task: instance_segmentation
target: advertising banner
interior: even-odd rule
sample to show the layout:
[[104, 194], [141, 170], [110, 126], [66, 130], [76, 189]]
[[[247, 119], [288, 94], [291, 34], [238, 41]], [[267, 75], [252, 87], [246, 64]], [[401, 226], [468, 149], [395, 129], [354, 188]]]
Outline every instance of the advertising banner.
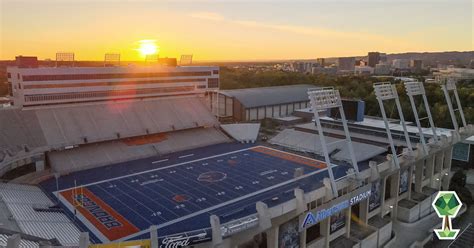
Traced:
[[407, 169], [405, 170], [400, 172], [400, 178], [399, 195], [400, 195], [408, 191], [409, 186], [408, 183], [408, 174], [409, 174]]
[[369, 212], [370, 212], [377, 208], [381, 205], [381, 180], [377, 180], [377, 181], [372, 182], [371, 189], [371, 194], [369, 198]]
[[295, 218], [283, 224], [279, 227], [278, 242], [278, 247], [281, 248], [299, 248], [300, 246], [300, 234], [298, 230], [299, 222], [298, 218]]
[[344, 213], [346, 212], [342, 211], [330, 217], [330, 234], [331, 234], [339, 230], [345, 226], [345, 221], [346, 217]]

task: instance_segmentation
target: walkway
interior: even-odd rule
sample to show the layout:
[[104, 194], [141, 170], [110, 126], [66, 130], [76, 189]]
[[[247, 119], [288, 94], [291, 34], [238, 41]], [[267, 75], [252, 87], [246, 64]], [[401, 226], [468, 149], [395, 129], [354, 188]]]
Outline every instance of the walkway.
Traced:
[[439, 218], [435, 212], [434, 212], [415, 223], [405, 223], [398, 221], [393, 221], [393, 230], [396, 236], [396, 240], [393, 247], [408, 247], [416, 241], [421, 241], [425, 239], [428, 235], [432, 234], [432, 229], [438, 225], [441, 226], [442, 219]]

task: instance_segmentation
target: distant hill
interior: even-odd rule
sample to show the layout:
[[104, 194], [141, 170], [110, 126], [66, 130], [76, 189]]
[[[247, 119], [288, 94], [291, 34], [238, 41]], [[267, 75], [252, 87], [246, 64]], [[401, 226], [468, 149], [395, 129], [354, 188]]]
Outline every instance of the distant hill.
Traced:
[[[469, 65], [470, 60], [474, 59], [474, 51], [465, 51], [461, 52], [455, 51], [451, 51], [449, 52], [411, 52], [403, 53], [387, 54], [388, 61], [391, 61], [395, 59], [419, 59], [423, 60], [424, 65], [427, 66], [435, 67], [439, 64], [450, 65], [454, 65], [459, 67]], [[326, 58], [326, 63], [335, 63], [337, 57], [332, 57], [330, 58]], [[357, 59], [367, 59], [367, 54], [362, 56], [353, 56]]]
[[469, 64], [470, 60], [474, 59], [474, 51], [458, 52], [455, 51], [451, 52], [431, 52], [415, 53], [415, 52], [395, 54], [387, 54], [388, 60], [399, 59], [419, 59], [423, 60], [425, 65], [435, 66], [439, 64], [452, 65], [462, 66]]

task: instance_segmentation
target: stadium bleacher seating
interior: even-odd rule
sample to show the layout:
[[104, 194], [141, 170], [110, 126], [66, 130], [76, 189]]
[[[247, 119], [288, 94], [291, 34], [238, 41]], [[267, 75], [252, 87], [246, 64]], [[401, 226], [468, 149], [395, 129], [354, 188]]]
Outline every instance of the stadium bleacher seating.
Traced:
[[166, 133], [162, 142], [133, 146], [120, 141], [109, 142], [98, 145], [94, 145], [82, 146], [78, 148], [64, 151], [51, 152], [49, 157], [52, 168], [57, 172], [64, 174], [72, 172], [136, 159], [143, 158], [155, 155], [180, 151], [203, 146], [227, 142], [230, 140], [216, 128], [210, 128], [197, 128]]
[[11, 109], [0, 109], [0, 174], [5, 170], [4, 166], [8, 163], [10, 163], [19, 159], [32, 157], [37, 154], [40, 154], [47, 150], [47, 144], [35, 113], [32, 111], [22, 111], [13, 108]]
[[212, 126], [217, 124], [217, 121], [207, 109], [198, 97], [183, 97], [179, 98], [171, 98], [136, 101], [116, 102], [112, 104], [103, 103], [99, 104], [83, 106], [84, 105], [40, 109], [36, 110], [40, 125], [45, 134], [48, 145], [53, 146], [63, 146], [103, 141], [149, 134], [156, 133], [166, 132], [202, 126]]
[[34, 112], [32, 111], [20, 111], [17, 109], [2, 109], [0, 116], [0, 149], [4, 150], [9, 149], [13, 154], [23, 149], [24, 145], [30, 148], [38, 147], [46, 146], [46, 141], [41, 131], [38, 120]]
[[[159, 133], [168, 132], [200, 127], [212, 127], [218, 125], [218, 121], [209, 110], [202, 99], [197, 96], [183, 96], [176, 97], [110, 102], [93, 103], [24, 109], [13, 108], [5, 109], [0, 109], [0, 175], [8, 169], [8, 165], [20, 159], [26, 159], [36, 155], [40, 155], [47, 151], [64, 149], [65, 147], [116, 140], [126, 138]], [[98, 164], [108, 162], [114, 158], [105, 157]], [[121, 152], [110, 152], [114, 154], [124, 156]], [[103, 153], [96, 151], [96, 155]], [[74, 159], [74, 156], [66, 156]], [[74, 160], [69, 163], [76, 163]]]
[[[21, 238], [19, 247], [24, 248], [37, 248], [39, 247], [39, 243], [23, 239], [22, 240]], [[2, 247], [2, 248], [7, 246], [7, 242], [9, 237], [9, 235], [5, 234], [0, 234], [0, 247]]]
[[42, 208], [47, 209], [55, 204], [36, 186], [13, 184], [0, 183], [0, 197], [7, 206], [21, 230], [23, 232], [27, 234], [47, 239], [57, 238], [61, 244], [66, 246], [78, 244], [80, 232], [78, 228], [61, 212], [47, 211], [35, 211], [35, 209]]
[[177, 132], [173, 132], [168, 134], [168, 139], [153, 145], [160, 154], [164, 154], [174, 152], [206, 146], [214, 144], [222, 143], [231, 141], [219, 130], [214, 128], [201, 128], [199, 129], [185, 130]]

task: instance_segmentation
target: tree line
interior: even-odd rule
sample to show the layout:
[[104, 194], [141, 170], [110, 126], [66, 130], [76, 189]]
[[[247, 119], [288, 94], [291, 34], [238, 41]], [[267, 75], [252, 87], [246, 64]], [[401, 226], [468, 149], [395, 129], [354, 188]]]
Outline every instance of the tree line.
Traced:
[[[346, 75], [348, 76], [337, 76], [321, 74], [306, 74], [294, 72], [276, 71], [251, 71], [244, 69], [237, 69], [221, 67], [220, 76], [220, 89], [232, 89], [275, 86], [301, 84], [308, 84], [320, 87], [332, 86], [340, 91], [341, 97], [352, 99], [360, 99], [365, 101], [365, 114], [372, 116], [380, 116], [380, 109], [373, 91], [373, 84], [382, 81], [389, 81], [396, 85], [403, 111], [404, 116], [407, 121], [415, 122], [414, 115], [408, 97], [405, 92], [403, 82], [390, 78], [383, 79], [366, 76]], [[439, 127], [452, 128], [451, 120], [443, 92], [438, 84], [425, 84], [425, 88], [432, 115], [436, 126]], [[462, 107], [467, 123], [474, 124], [474, 80], [464, 81], [458, 82], [457, 87]], [[385, 105], [385, 109], [388, 117], [396, 119], [399, 118], [394, 101], [388, 101]], [[416, 97], [415, 100], [420, 118], [427, 116], [426, 111], [423, 107], [421, 97]], [[426, 119], [420, 123], [425, 127], [429, 125], [428, 120]], [[462, 123], [459, 118], [458, 123]], [[423, 77], [418, 79], [422, 81]]]

